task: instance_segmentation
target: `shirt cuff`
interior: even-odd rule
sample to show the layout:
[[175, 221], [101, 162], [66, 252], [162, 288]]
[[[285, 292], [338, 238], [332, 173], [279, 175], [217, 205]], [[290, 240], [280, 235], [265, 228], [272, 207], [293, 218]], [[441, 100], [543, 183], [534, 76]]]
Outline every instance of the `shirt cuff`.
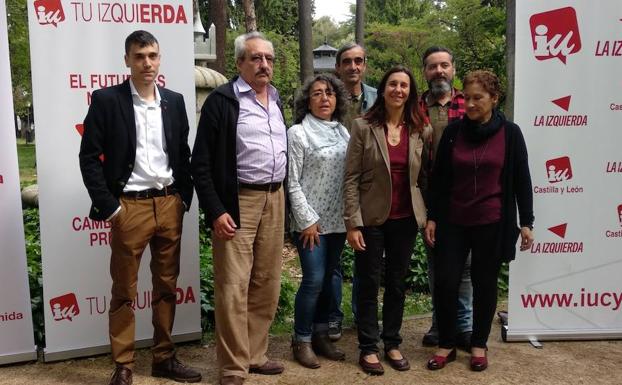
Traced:
[[105, 220], [108, 221], [109, 221], [118, 214], [121, 210], [122, 206], [120, 204], [117, 209]]

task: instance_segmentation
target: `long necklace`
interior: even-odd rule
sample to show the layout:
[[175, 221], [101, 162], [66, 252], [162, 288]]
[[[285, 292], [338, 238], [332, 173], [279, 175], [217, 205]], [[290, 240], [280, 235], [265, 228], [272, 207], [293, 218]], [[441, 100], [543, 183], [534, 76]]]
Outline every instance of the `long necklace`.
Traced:
[[476, 148], [473, 148], [472, 150], [474, 169], [474, 195], [477, 195], [477, 175], [478, 171], [481, 166], [481, 163], [484, 157], [487, 150], [489, 143], [490, 139], [489, 137], [486, 141], [484, 148], [478, 159], [476, 153]]

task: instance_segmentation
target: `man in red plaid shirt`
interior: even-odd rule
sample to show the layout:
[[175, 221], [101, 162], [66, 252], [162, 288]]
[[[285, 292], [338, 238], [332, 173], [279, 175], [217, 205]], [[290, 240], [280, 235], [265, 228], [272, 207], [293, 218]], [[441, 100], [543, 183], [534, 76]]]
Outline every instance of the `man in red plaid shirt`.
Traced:
[[[420, 106], [427, 116], [433, 128], [432, 144], [429, 164], [431, 169], [440, 140], [445, 128], [449, 123], [461, 119], [465, 112], [464, 105], [464, 94], [452, 86], [455, 74], [455, 70], [453, 53], [447, 48], [438, 46], [432, 46], [426, 50], [423, 56], [423, 73], [428, 85], [428, 90], [421, 95]], [[457, 327], [458, 337], [458, 346], [470, 352], [470, 343], [472, 328], [472, 288], [470, 274], [470, 254], [465, 264], [461, 284], [459, 290]], [[438, 332], [436, 322], [436, 314], [433, 308], [432, 324], [429, 330], [424, 336], [422, 342], [424, 346], [438, 346]], [[428, 260], [428, 272], [430, 292], [433, 293], [434, 276], [433, 271], [434, 258], [432, 249], [427, 248]]]

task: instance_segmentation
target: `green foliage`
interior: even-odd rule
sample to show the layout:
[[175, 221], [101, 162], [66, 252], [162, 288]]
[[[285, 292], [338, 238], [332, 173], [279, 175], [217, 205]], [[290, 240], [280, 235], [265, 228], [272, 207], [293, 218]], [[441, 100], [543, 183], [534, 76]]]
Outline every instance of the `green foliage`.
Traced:
[[418, 18], [429, 12], [434, 8], [434, 1], [430, 0], [366, 0], [366, 16], [367, 22], [376, 22], [390, 24], [397, 24], [405, 18]]
[[313, 48], [316, 48], [324, 43], [325, 41], [330, 45], [338, 49], [346, 43], [354, 40], [353, 31], [352, 26], [345, 23], [338, 25], [328, 16], [322, 16], [322, 17], [314, 21], [312, 26]]
[[10, 58], [14, 105], [15, 112], [19, 115], [23, 115], [27, 112], [28, 106], [32, 104], [32, 89], [31, 85], [28, 23], [27, 4], [26, 0], [6, 0], [9, 46], [9, 54]]
[[201, 211], [199, 215], [199, 236], [200, 272], [201, 324], [203, 332], [213, 330], [214, 322], [214, 283], [213, 260], [211, 236], [211, 230], [206, 226], [204, 213]]
[[26, 143], [23, 139], [18, 139], [17, 147], [19, 168], [20, 176], [20, 184], [22, 188], [29, 185], [36, 183], [37, 178], [36, 173], [35, 145], [31, 143], [30, 144]]
[[35, 337], [35, 343], [41, 347], [45, 346], [44, 318], [42, 280], [41, 253], [40, 233], [39, 222], [39, 210], [35, 208], [30, 209], [24, 209], [23, 214], [27, 261], [27, 265], [31, 302], [31, 307], [33, 319], [33, 325]]

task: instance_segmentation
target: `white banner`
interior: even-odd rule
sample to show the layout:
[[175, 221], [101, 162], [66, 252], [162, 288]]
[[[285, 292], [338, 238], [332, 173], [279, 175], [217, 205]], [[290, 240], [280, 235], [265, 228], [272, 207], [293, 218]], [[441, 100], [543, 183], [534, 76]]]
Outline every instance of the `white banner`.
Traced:
[[622, 112], [620, 61], [622, 54], [622, 3], [618, 0], [580, 1], [547, 0], [543, 1], [516, 1], [516, 57], [515, 118], [525, 135], [529, 152], [536, 218], [535, 241], [531, 250], [519, 254], [510, 267], [509, 325], [507, 331], [507, 340], [621, 338], [622, 334], [622, 207], [622, 131], [620, 127]]
[[0, 281], [4, 291], [0, 297], [0, 365], [10, 363], [36, 359], [29, 290], [27, 274], [25, 246], [16, 145], [8, 42], [5, 0], [0, 0], [0, 102], [0, 162], [0, 244], [2, 248], [0, 252]]
[[[111, 282], [109, 273], [110, 237], [109, 223], [90, 220], [88, 216], [90, 201], [80, 175], [78, 156], [83, 122], [93, 90], [122, 83], [130, 74], [123, 61], [125, 37], [135, 30], [142, 29], [150, 31], [159, 40], [162, 62], [157, 83], [184, 95], [191, 131], [189, 141], [193, 144], [195, 133], [195, 104], [192, 2], [188, 0], [91, 1], [87, 0], [28, 0], [32, 66], [33, 98], [37, 131], [37, 155], [41, 228], [46, 337], [45, 361], [109, 351], [108, 320]], [[178, 282], [178, 301], [174, 330], [177, 341], [201, 338], [198, 245], [198, 206], [195, 199], [190, 212], [185, 217], [182, 243], [181, 270]], [[135, 307], [136, 313], [136, 338], [140, 347], [148, 344], [152, 336], [150, 255], [147, 248], [142, 259]]]

